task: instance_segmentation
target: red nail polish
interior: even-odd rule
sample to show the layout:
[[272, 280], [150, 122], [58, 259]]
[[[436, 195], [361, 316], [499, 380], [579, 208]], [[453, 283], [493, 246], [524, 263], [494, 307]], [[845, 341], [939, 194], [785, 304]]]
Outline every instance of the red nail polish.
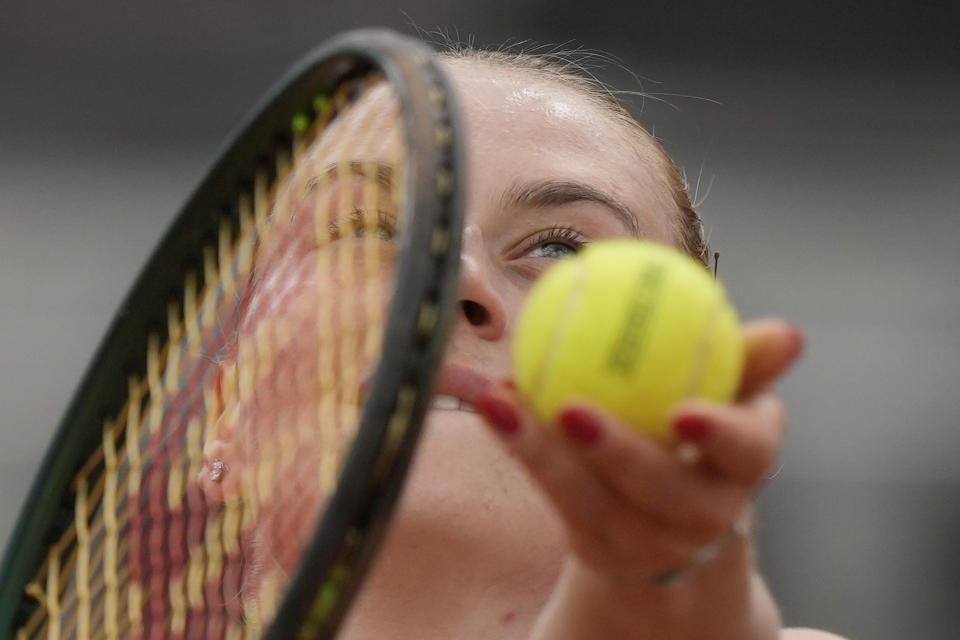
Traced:
[[684, 440], [693, 441], [701, 441], [707, 438], [710, 434], [712, 430], [712, 426], [709, 420], [701, 415], [691, 414], [682, 414], [673, 420], [673, 429], [677, 436]]
[[515, 410], [505, 401], [495, 396], [484, 393], [477, 396], [474, 400], [474, 406], [481, 415], [496, 429], [503, 434], [508, 435], [517, 432], [519, 428], [519, 421]]
[[559, 425], [569, 438], [580, 444], [593, 444], [599, 440], [603, 431], [602, 421], [594, 414], [581, 408], [571, 407], [560, 412], [557, 418]]

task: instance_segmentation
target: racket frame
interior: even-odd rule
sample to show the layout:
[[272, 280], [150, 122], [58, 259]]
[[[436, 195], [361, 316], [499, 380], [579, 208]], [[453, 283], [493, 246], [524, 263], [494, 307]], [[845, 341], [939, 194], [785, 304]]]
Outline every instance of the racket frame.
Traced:
[[[23, 592], [43, 564], [47, 551], [74, 522], [74, 477], [102, 443], [104, 423], [119, 414], [128, 398], [128, 378], [145, 375], [148, 337], [168, 335], [168, 304], [181, 303], [186, 275], [193, 272], [203, 290], [203, 247], [215, 246], [224, 217], [235, 230], [240, 225], [236, 195], [252, 191], [256, 171], [267, 170], [275, 180], [273, 158], [276, 150], [291, 148], [293, 118], [309, 110], [314, 97], [327, 94], [344, 77], [380, 70], [396, 89], [407, 142], [416, 141], [408, 158], [405, 225], [396, 272], [395, 303], [385, 326], [381, 363], [372, 379], [357, 436], [336, 491], [269, 630], [266, 638], [329, 637], [339, 624], [384, 531], [414, 450], [452, 319], [457, 284], [462, 221], [464, 156], [455, 99], [433, 52], [426, 45], [386, 30], [364, 29], [343, 34], [310, 52], [259, 102], [216, 155], [216, 159], [156, 247], [115, 316], [50, 443], [9, 540], [0, 570], [0, 637], [11, 635], [40, 606]], [[331, 606], [317, 595], [334, 572], [338, 593]], [[406, 417], [402, 424], [395, 419], [400, 409]]]

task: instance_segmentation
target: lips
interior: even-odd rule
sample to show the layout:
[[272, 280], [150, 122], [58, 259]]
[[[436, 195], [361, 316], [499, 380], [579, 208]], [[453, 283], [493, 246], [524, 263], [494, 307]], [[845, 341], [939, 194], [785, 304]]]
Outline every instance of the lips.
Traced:
[[[490, 383], [489, 378], [468, 367], [458, 364], [448, 363], [443, 366], [439, 372], [434, 385], [433, 396], [430, 408], [440, 410], [461, 411], [477, 413], [472, 402], [478, 395], [486, 390]], [[360, 396], [362, 402], [365, 398], [371, 381], [369, 373], [363, 379], [360, 385]]]
[[449, 363], [444, 365], [440, 371], [434, 386], [434, 396], [431, 405], [432, 409], [465, 411], [470, 412], [476, 412], [473, 405], [473, 401], [478, 395], [486, 390], [490, 383], [490, 379], [467, 367], [453, 363]]

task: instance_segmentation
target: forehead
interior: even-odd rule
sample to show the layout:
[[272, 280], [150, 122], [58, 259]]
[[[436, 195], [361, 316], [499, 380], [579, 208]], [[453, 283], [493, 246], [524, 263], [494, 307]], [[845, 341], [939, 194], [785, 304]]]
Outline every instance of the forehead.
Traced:
[[585, 183], [607, 193], [626, 204], [634, 213], [644, 234], [665, 241], [671, 241], [675, 207], [657, 151], [638, 131], [629, 128], [595, 100], [580, 91], [533, 71], [468, 60], [454, 60], [449, 63], [450, 74], [465, 116], [471, 164], [471, 186], [487, 187], [493, 197], [496, 191], [495, 183], [508, 184], [526, 180], [567, 180]]
[[479, 62], [457, 61], [451, 64], [451, 75], [461, 103], [468, 116], [468, 125], [489, 136], [493, 127], [501, 134], [522, 134], [523, 139], [563, 144], [591, 151], [606, 143], [616, 143], [618, 153], [626, 153], [629, 145], [623, 144], [623, 129], [600, 106], [577, 90], [545, 77], [534, 71]]

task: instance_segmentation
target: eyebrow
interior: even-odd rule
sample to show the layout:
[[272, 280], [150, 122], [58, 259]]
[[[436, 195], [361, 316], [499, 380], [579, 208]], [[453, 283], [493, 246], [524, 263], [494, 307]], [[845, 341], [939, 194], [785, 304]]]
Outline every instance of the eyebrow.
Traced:
[[383, 187], [389, 188], [393, 186], [396, 171], [392, 164], [376, 161], [358, 161], [353, 160], [328, 164], [323, 171], [311, 178], [306, 186], [311, 190], [321, 183], [332, 182], [340, 176], [342, 172], [365, 179], [374, 175], [378, 184]]
[[636, 238], [642, 236], [637, 219], [628, 206], [610, 195], [596, 188], [581, 182], [565, 180], [547, 180], [524, 183], [516, 183], [506, 189], [501, 199], [502, 204], [508, 207], [544, 208], [580, 202], [592, 202], [600, 205], [615, 215]]

